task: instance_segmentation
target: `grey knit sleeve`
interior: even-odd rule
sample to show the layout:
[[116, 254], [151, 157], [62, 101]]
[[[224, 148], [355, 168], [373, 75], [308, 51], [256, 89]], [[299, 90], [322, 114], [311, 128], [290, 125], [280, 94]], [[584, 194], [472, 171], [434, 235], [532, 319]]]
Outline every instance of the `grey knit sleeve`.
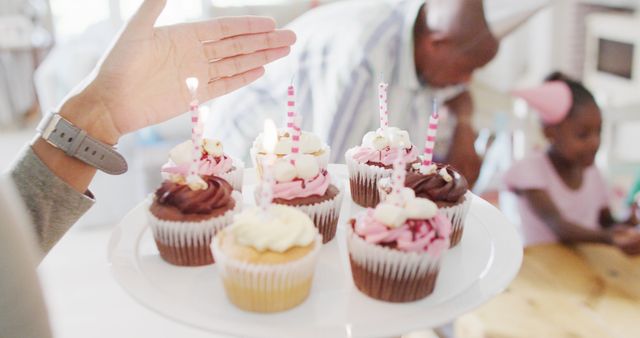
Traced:
[[30, 147], [26, 147], [19, 158], [14, 164], [11, 170], [11, 176], [31, 216], [35, 232], [39, 241], [40, 247], [45, 253], [49, 251], [74, 223], [93, 205], [94, 201], [92, 194], [88, 191], [84, 194], [79, 193], [51, 172], [47, 166], [40, 160]]

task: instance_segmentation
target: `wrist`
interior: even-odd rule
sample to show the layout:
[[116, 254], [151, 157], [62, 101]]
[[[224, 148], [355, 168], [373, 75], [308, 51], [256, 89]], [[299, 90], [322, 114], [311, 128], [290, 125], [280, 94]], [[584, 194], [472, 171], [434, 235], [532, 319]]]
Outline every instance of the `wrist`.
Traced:
[[118, 141], [122, 134], [114, 124], [109, 111], [98, 95], [95, 94], [90, 86], [79, 93], [71, 97], [63, 103], [58, 113], [67, 120], [79, 128], [87, 132], [87, 134], [97, 140], [110, 145], [115, 145]]

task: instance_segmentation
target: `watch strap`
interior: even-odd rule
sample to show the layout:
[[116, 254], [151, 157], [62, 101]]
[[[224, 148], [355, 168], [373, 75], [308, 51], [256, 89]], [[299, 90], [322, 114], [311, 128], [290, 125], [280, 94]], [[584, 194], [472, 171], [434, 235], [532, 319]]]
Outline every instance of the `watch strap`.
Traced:
[[106, 173], [113, 175], [124, 174], [127, 170], [127, 163], [123, 156], [112, 147], [93, 138], [87, 134], [87, 132], [79, 128], [56, 113], [51, 113], [42, 120], [38, 128], [42, 138], [57, 148], [62, 150], [69, 156], [74, 157]]

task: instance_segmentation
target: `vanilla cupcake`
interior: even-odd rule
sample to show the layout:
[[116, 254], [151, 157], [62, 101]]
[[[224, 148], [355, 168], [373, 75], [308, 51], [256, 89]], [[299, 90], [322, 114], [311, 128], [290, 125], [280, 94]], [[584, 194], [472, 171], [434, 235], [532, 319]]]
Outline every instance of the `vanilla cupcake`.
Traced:
[[181, 266], [200, 266], [214, 263], [210, 248], [211, 241], [216, 233], [231, 223], [234, 215], [240, 211], [242, 206], [242, 197], [240, 193], [234, 190], [228, 182], [218, 176], [204, 176], [195, 184], [175, 175], [174, 180], [165, 180], [151, 197], [147, 216], [160, 256], [169, 263]]
[[310, 218], [302, 212], [290, 207], [279, 205], [271, 205], [266, 212], [258, 208], [249, 209], [236, 216], [233, 224], [222, 231], [215, 237], [211, 246], [218, 270], [221, 276], [228, 299], [239, 308], [248, 311], [265, 313], [283, 311], [297, 306], [308, 297], [311, 287], [318, 254], [322, 245], [321, 239]]
[[439, 212], [437, 206], [428, 199], [416, 198], [412, 190], [405, 188], [402, 192], [402, 198], [395, 197], [378, 205], [375, 209], [370, 208], [351, 220], [347, 232], [348, 248], [353, 280], [358, 289], [372, 298], [390, 302], [409, 302], [424, 298], [433, 292], [439, 271], [443, 252], [448, 249], [451, 225], [448, 219]]
[[[320, 168], [317, 158], [311, 155], [298, 155], [292, 154], [276, 160], [271, 170], [275, 181], [273, 188], [273, 203], [291, 206], [307, 214], [313, 221], [323, 238], [323, 243], [327, 243], [335, 237], [343, 194], [332, 182], [329, 172], [325, 169]], [[261, 189], [257, 188], [255, 194], [257, 202], [260, 197]]]
[[[318, 136], [310, 132], [302, 131], [299, 145], [301, 154], [311, 155], [317, 158], [320, 168], [325, 169], [328, 167], [330, 156], [330, 150], [329, 146], [323, 143]], [[279, 159], [291, 154], [292, 145], [293, 141], [292, 136], [288, 129], [280, 129], [278, 132], [278, 141], [275, 148], [274, 153]], [[254, 166], [257, 170], [259, 176], [262, 176], [262, 166], [266, 153], [263, 144], [263, 133], [260, 133], [254, 141], [250, 153]]]
[[395, 127], [388, 127], [369, 132], [363, 137], [362, 145], [350, 149], [346, 152], [345, 157], [349, 172], [351, 193], [354, 202], [364, 207], [374, 207], [379, 203], [380, 199], [377, 187], [377, 183], [380, 179], [391, 176], [394, 162], [397, 159], [399, 150], [404, 158], [404, 163], [411, 164], [416, 161], [418, 153], [416, 148], [411, 142], [408, 132]]
[[[207, 139], [203, 139], [201, 148], [202, 154], [198, 174], [204, 176], [212, 175], [221, 177], [231, 184], [234, 189], [238, 191], [242, 191], [244, 165], [240, 160], [233, 159], [224, 153], [222, 144], [219, 140]], [[170, 152], [170, 159], [162, 168], [163, 179], [171, 179], [177, 177], [184, 177], [188, 175], [191, 163], [191, 154], [193, 147], [192, 141], [188, 140], [174, 147]]]

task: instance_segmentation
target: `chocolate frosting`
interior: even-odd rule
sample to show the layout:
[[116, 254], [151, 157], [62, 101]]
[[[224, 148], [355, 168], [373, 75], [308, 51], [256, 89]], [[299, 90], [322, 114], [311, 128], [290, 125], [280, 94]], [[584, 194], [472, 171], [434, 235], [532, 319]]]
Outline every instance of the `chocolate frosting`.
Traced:
[[235, 206], [235, 202], [231, 195], [233, 189], [229, 183], [220, 177], [214, 176], [202, 176], [203, 180], [208, 184], [207, 188], [202, 190], [192, 190], [188, 185], [175, 183], [168, 180], [163, 182], [161, 186], [155, 193], [157, 203], [161, 205], [172, 206], [176, 208], [184, 214], [209, 214], [216, 210], [221, 208], [230, 209]]
[[447, 165], [438, 165], [438, 172], [444, 167], [452, 178], [451, 182], [446, 182], [444, 178], [438, 173], [423, 175], [418, 172], [411, 170], [407, 173], [405, 181], [405, 186], [414, 190], [417, 197], [426, 198], [436, 202], [442, 202], [457, 203], [461, 201], [468, 189], [468, 184], [465, 178]]

